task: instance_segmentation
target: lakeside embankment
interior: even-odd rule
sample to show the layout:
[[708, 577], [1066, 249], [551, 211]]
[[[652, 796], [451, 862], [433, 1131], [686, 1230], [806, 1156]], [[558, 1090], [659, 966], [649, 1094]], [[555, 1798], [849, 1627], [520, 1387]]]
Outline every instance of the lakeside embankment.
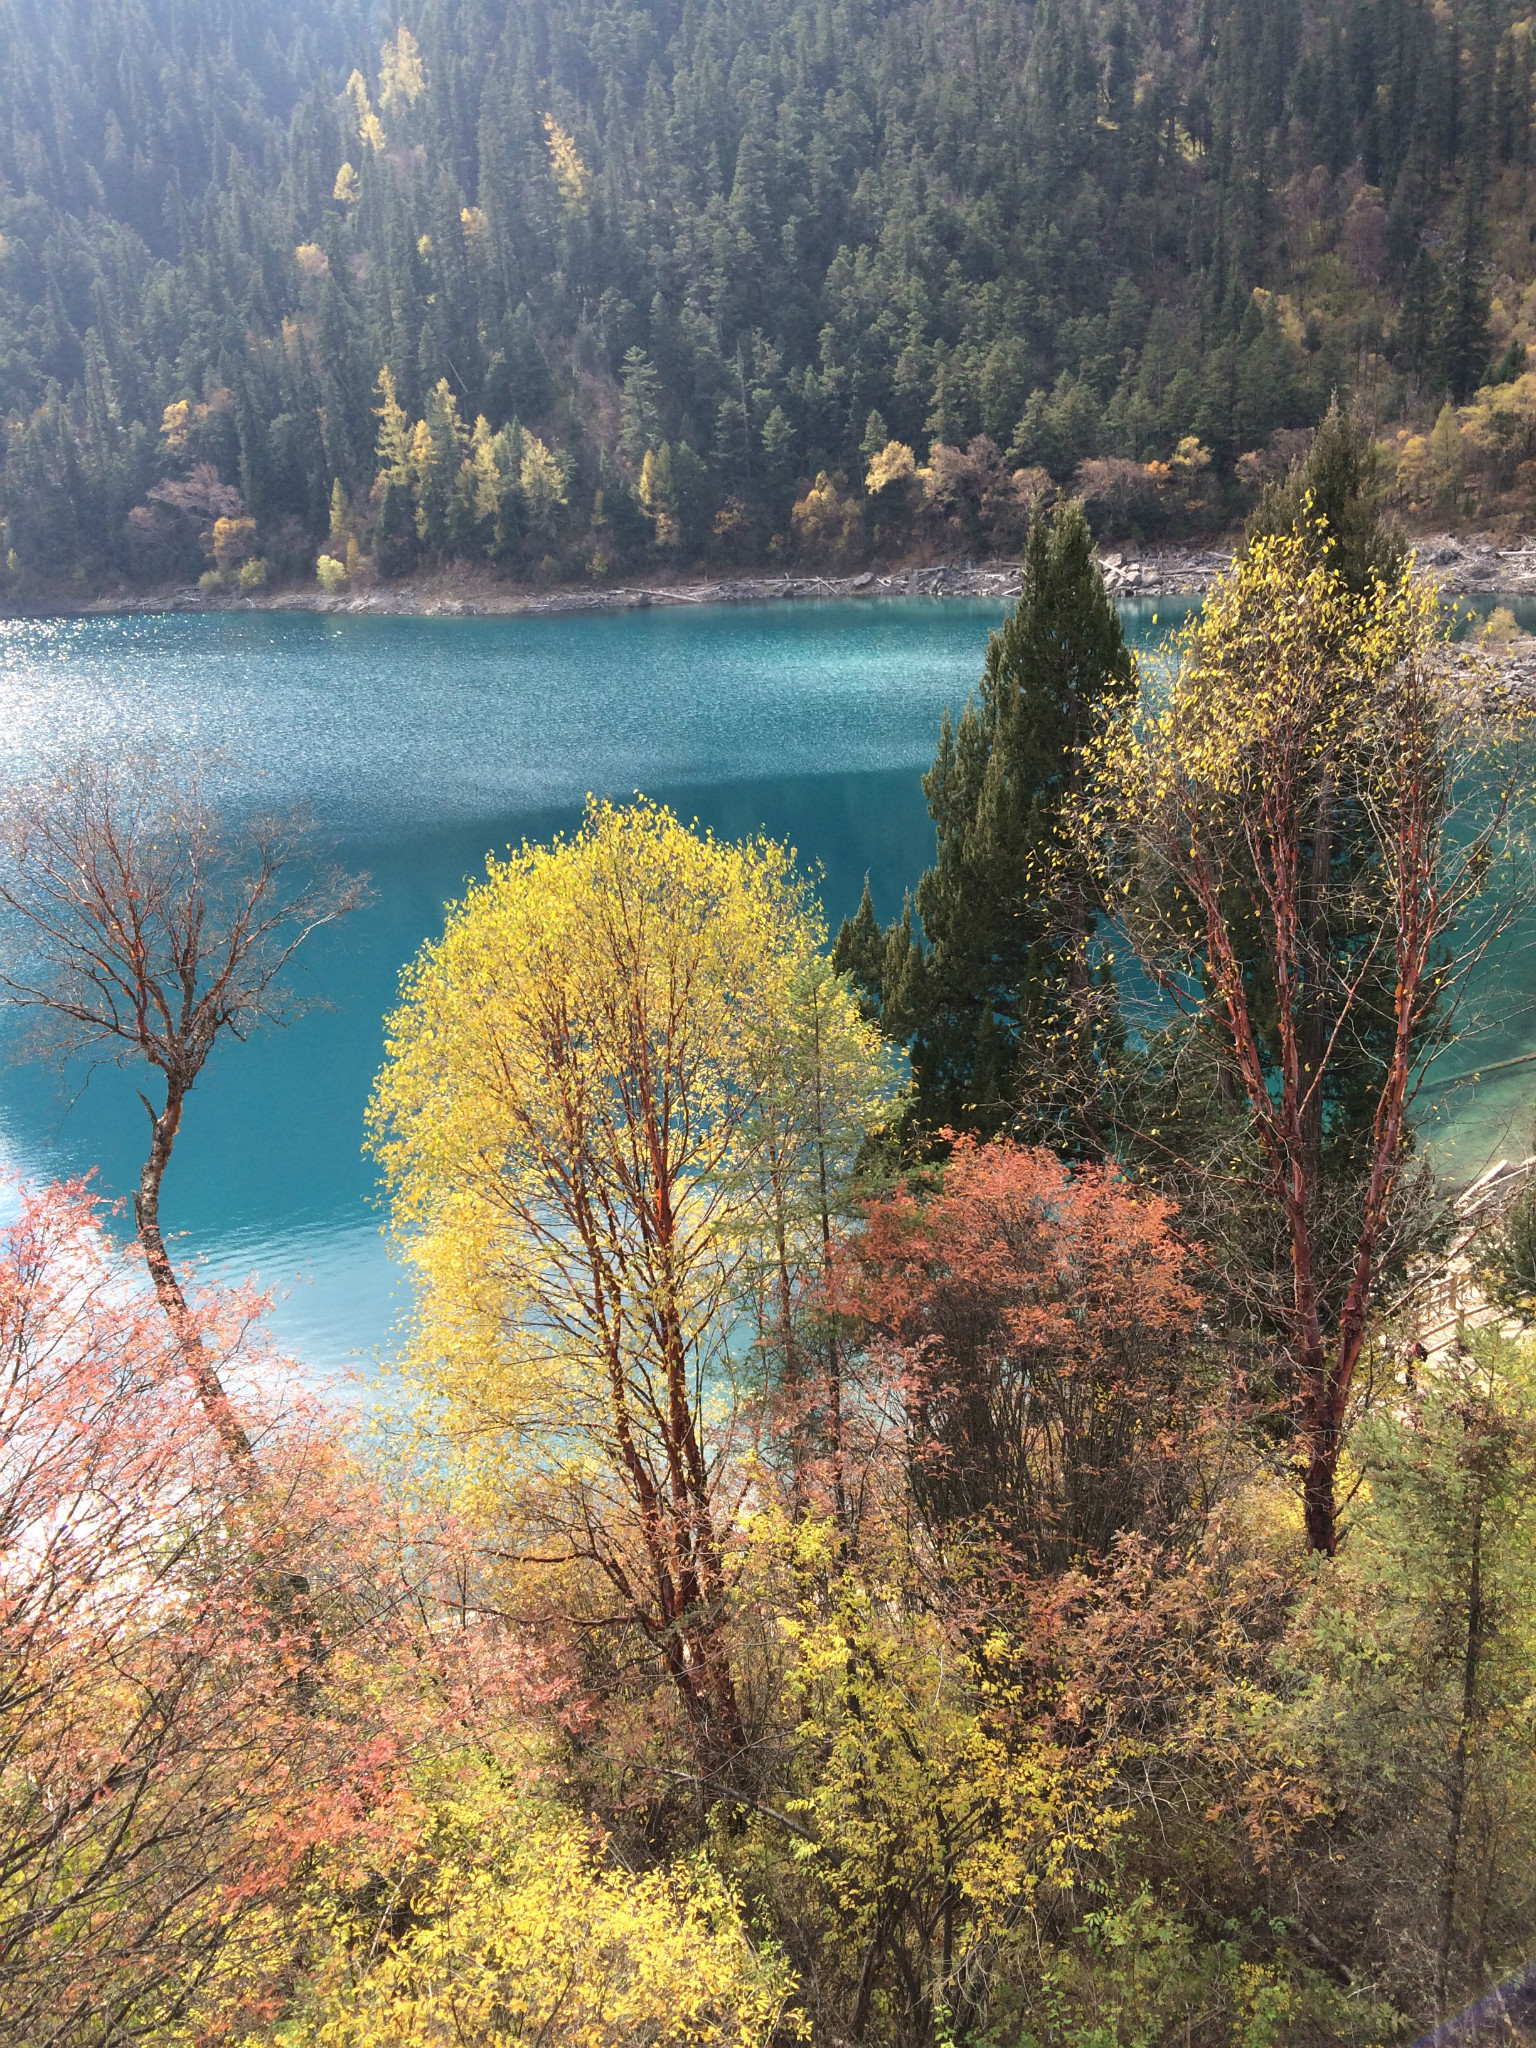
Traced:
[[[239, 596], [185, 587], [80, 600], [55, 597], [24, 605], [0, 605], [0, 617], [130, 614], [171, 611], [313, 611], [325, 613], [421, 616], [546, 616], [678, 606], [898, 597], [1008, 598], [1018, 590], [1018, 562], [996, 560], [874, 570], [839, 576], [791, 573], [531, 589], [461, 565], [387, 584], [367, 583], [328, 594], [311, 585], [282, 587]], [[1449, 595], [1536, 596], [1536, 538], [1503, 543], [1442, 533], [1416, 537], [1413, 543], [1419, 563]], [[1100, 555], [1110, 594], [1128, 599], [1202, 594], [1233, 559], [1231, 544], [1210, 547], [1106, 548]]]
[[[905, 597], [1007, 599], [1018, 592], [1018, 561], [995, 560], [864, 571], [841, 576], [790, 573], [531, 589], [461, 565], [389, 583], [370, 582], [328, 593], [311, 586], [277, 588], [241, 596], [202, 592], [196, 585], [140, 595], [125, 595], [6, 608], [12, 617], [47, 612], [98, 616], [170, 611], [315, 611], [323, 613], [422, 616], [551, 616], [674, 607]], [[1230, 558], [1230, 551], [1169, 550], [1132, 558], [1114, 550], [1103, 555], [1106, 578], [1112, 590], [1144, 595], [1202, 592]]]

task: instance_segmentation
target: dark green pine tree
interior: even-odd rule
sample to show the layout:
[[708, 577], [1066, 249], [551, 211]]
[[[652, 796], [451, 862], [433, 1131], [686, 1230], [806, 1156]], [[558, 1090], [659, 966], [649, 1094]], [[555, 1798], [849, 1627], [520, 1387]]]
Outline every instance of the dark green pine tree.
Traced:
[[391, 480], [386, 483], [382, 498], [376, 538], [376, 547], [381, 570], [386, 574], [401, 574], [414, 560], [416, 550], [416, 533], [413, 509], [408, 489], [404, 484]]
[[1269, 485], [1248, 527], [1248, 538], [1299, 531], [1313, 535], [1324, 560], [1357, 596], [1364, 594], [1376, 580], [1391, 582], [1403, 571], [1408, 549], [1402, 533], [1380, 516], [1381, 482], [1374, 438], [1363, 422], [1333, 399], [1303, 461], [1295, 465], [1284, 482]]
[[1456, 227], [1456, 253], [1447, 270], [1438, 341], [1439, 365], [1443, 384], [1456, 404], [1465, 403], [1482, 381], [1490, 360], [1489, 234], [1485, 208], [1492, 183], [1494, 138], [1492, 115], [1495, 41], [1490, 9], [1485, 5], [1473, 9], [1468, 90], [1467, 159]]
[[1018, 601], [989, 641], [982, 681], [955, 727], [945, 714], [937, 757], [923, 784], [938, 838], [936, 856], [899, 921], [881, 934], [869, 895], [839, 933], [835, 959], [856, 978], [888, 1036], [910, 1046], [913, 1078], [912, 1124], [923, 1141], [945, 1126], [992, 1134], [1014, 1121], [1022, 1056], [1033, 1070], [1054, 1051], [1074, 1059], [1089, 982], [1082, 949], [1093, 923], [1086, 892], [1073, 877], [1062, 832], [1062, 805], [1073, 784], [1075, 755], [1103, 702], [1132, 688], [1134, 671], [1116, 610], [1105, 589], [1081, 505], [1073, 501], [1030, 529]]
[[1442, 291], [1440, 271], [1435, 259], [1426, 249], [1418, 248], [1408, 266], [1398, 307], [1395, 337], [1394, 359], [1399, 367], [1416, 377], [1433, 379], [1437, 315]]
[[1463, 206], [1457, 252], [1447, 271], [1436, 339], [1438, 381], [1456, 403], [1465, 403], [1482, 381], [1490, 360], [1489, 301], [1483, 225], [1473, 197]]

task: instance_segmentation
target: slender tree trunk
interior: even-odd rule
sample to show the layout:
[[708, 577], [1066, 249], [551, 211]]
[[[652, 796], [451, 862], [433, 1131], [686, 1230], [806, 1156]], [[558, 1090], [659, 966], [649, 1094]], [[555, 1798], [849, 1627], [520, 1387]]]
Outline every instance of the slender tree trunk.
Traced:
[[604, 1307], [609, 1291], [604, 1240], [594, 1205], [580, 1186], [574, 1190], [573, 1219], [591, 1264], [593, 1313], [600, 1329], [620, 1471], [635, 1506], [652, 1589], [650, 1612], [617, 1556], [604, 1557], [603, 1567], [649, 1638], [658, 1645], [668, 1675], [678, 1695], [704, 1770], [714, 1765], [721, 1745], [711, 1739], [716, 1665], [699, 1633], [700, 1622], [707, 1628], [710, 1617], [698, 1587], [696, 1569], [698, 1546], [678, 1445], [671, 1427], [662, 1431], [672, 1489], [670, 1508], [636, 1438], [619, 1327]]
[[1325, 1423], [1308, 1424], [1308, 1458], [1303, 1483], [1304, 1524], [1308, 1546], [1313, 1551], [1329, 1556], [1335, 1555], [1337, 1547], [1336, 1473], [1340, 1445], [1338, 1432]]
[[782, 1358], [782, 1389], [787, 1407], [792, 1487], [791, 1504], [792, 1518], [798, 1526], [807, 1512], [806, 1461], [806, 1394], [794, 1324], [794, 1300], [782, 1176], [774, 1173], [774, 1226]]
[[[653, 1640], [659, 1641], [665, 1666], [681, 1700], [691, 1730], [704, 1731], [709, 1713], [689, 1657], [685, 1634], [685, 1597], [674, 1569], [677, 1545], [668, 1540], [660, 1495], [635, 1440], [621, 1355], [617, 1343], [610, 1338], [605, 1348], [615, 1432], [623, 1468], [639, 1511], [642, 1538], [655, 1592], [655, 1621], [640, 1620]], [[614, 1559], [604, 1565], [626, 1599], [634, 1597], [625, 1572]]]
[[1297, 1008], [1299, 1118], [1304, 1172], [1309, 1202], [1309, 1221], [1315, 1222], [1321, 1193], [1324, 1104], [1321, 1077], [1334, 1022], [1321, 1001], [1322, 962], [1329, 945], [1330, 879], [1335, 837], [1332, 812], [1333, 778], [1330, 769], [1322, 777], [1310, 851], [1300, 895]]
[[[200, 1401], [230, 1464], [248, 1498], [261, 1491], [262, 1475], [251, 1441], [230, 1401], [189, 1308], [178, 1277], [165, 1246], [159, 1220], [159, 1191], [179, 1126], [186, 1088], [168, 1082], [165, 1108], [159, 1114], [142, 1094], [152, 1123], [152, 1141], [133, 1201], [137, 1231], [157, 1296], [166, 1313]], [[301, 1664], [293, 1682], [299, 1699], [306, 1707], [316, 1699], [325, 1647], [318, 1625], [301, 1605], [311, 1588], [306, 1575], [281, 1568], [268, 1585], [274, 1628], [281, 1633], [296, 1631], [305, 1641]]]
[[1233, 1050], [1270, 1173], [1273, 1190], [1285, 1217], [1291, 1264], [1291, 1302], [1287, 1317], [1303, 1401], [1302, 1418], [1308, 1441], [1308, 1461], [1303, 1489], [1308, 1547], [1332, 1556], [1337, 1546], [1335, 1483], [1342, 1416], [1334, 1413], [1347, 1393], [1348, 1377], [1330, 1369], [1316, 1266], [1315, 1192], [1309, 1181], [1303, 1122], [1304, 1092], [1296, 1026], [1296, 976], [1295, 923], [1288, 894], [1278, 886], [1270, 892], [1276, 904], [1276, 975], [1282, 1078], [1279, 1103], [1272, 1100], [1238, 958], [1220, 909], [1220, 878], [1204, 868], [1197, 878]]
[[[1322, 1075], [1334, 1022], [1320, 1002], [1321, 962], [1329, 941], [1326, 929], [1334, 839], [1332, 770], [1325, 770], [1319, 792], [1310, 853], [1301, 894], [1303, 909], [1299, 924], [1296, 1038], [1297, 1135], [1301, 1185], [1298, 1198], [1309, 1251], [1313, 1252], [1322, 1203], [1324, 1115]], [[1329, 1556], [1336, 1553], [1338, 1538], [1336, 1478], [1342, 1433], [1332, 1412], [1335, 1375], [1329, 1371], [1327, 1357], [1319, 1357], [1302, 1372], [1309, 1457], [1303, 1483], [1304, 1524], [1310, 1549]], [[1310, 1318], [1320, 1332], [1326, 1312], [1316, 1285], [1314, 1257], [1308, 1256]]]
[[[849, 1548], [851, 1533], [846, 1483], [841, 1364], [835, 1327], [828, 1327], [826, 1339], [827, 1428], [831, 1453], [834, 1514], [842, 1547]], [[830, 1274], [832, 1262], [832, 1231], [825, 1128], [821, 1013], [819, 996], [815, 1007], [816, 1111], [816, 1137], [819, 1215], [824, 1283]]]
[[1452, 1761], [1448, 1819], [1440, 1883], [1435, 1982], [1436, 2027], [1443, 2026], [1448, 2017], [1449, 1985], [1460, 1855], [1473, 1731], [1475, 1723], [1484, 1620], [1481, 1574], [1482, 1500], [1480, 1488], [1474, 1500], [1470, 1540], [1466, 1635], [1457, 1739]]
[[141, 1097], [151, 1118], [152, 1139], [134, 1198], [136, 1228], [156, 1294], [168, 1318], [200, 1400], [229, 1461], [247, 1486], [258, 1484], [260, 1475], [251, 1442], [231, 1404], [191, 1313], [162, 1236], [159, 1215], [161, 1185], [179, 1127], [186, 1089], [168, 1080], [165, 1107], [157, 1113], [146, 1097]]
[[[686, 1336], [675, 1265], [677, 1227], [668, 1178], [659, 1170], [653, 1221], [657, 1304], [655, 1314], [665, 1384], [663, 1410], [678, 1588], [690, 1652], [702, 1668], [704, 1697], [713, 1705], [714, 1724], [705, 1731], [706, 1740], [729, 1757], [747, 1746], [724, 1631], [725, 1577], [710, 1505], [707, 1472], [690, 1398]], [[657, 1168], [663, 1168], [663, 1155], [653, 1123], [649, 1150]]]
[[713, 1705], [713, 1725], [705, 1730], [706, 1740], [718, 1751], [734, 1756], [746, 1743], [725, 1635], [725, 1577], [709, 1502], [703, 1460], [687, 1397], [686, 1356], [675, 1305], [668, 1303], [662, 1318], [667, 1359], [669, 1440], [667, 1447], [672, 1483], [674, 1540], [677, 1546], [678, 1581], [690, 1654], [702, 1667], [704, 1695]]

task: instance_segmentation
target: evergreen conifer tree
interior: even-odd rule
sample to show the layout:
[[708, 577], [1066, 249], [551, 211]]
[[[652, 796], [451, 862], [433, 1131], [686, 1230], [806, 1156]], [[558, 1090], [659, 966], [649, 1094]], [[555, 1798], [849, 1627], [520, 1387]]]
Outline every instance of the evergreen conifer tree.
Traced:
[[1074, 886], [1061, 833], [1061, 807], [1074, 779], [1073, 758], [1102, 702], [1132, 687], [1134, 669], [1115, 608], [1104, 587], [1082, 506], [1074, 500], [1032, 526], [1025, 554], [1020, 597], [988, 644], [983, 678], [956, 726], [945, 714], [936, 760], [923, 785], [937, 833], [936, 857], [899, 921], [881, 935], [869, 896], [838, 936], [836, 964], [854, 975], [891, 1038], [911, 1041], [914, 1124], [926, 1135], [945, 1126], [992, 1134], [1012, 1121], [1021, 1051], [1066, 1050], [1078, 1034], [1086, 971], [1080, 955], [1092, 921], [1084, 894]]
[[1269, 485], [1248, 528], [1248, 538], [1298, 531], [1313, 533], [1325, 561], [1356, 595], [1363, 594], [1377, 578], [1390, 581], [1402, 573], [1406, 560], [1406, 543], [1397, 528], [1383, 521], [1378, 457], [1369, 430], [1356, 415], [1341, 408], [1334, 398], [1305, 456], [1282, 483]]
[[401, 573], [414, 557], [416, 532], [413, 507], [409, 484], [386, 478], [382, 494], [376, 536], [376, 554], [380, 571], [387, 575]]
[[1489, 299], [1480, 229], [1469, 208], [1460, 249], [1446, 275], [1437, 338], [1439, 380], [1456, 403], [1465, 403], [1483, 380], [1490, 358]]

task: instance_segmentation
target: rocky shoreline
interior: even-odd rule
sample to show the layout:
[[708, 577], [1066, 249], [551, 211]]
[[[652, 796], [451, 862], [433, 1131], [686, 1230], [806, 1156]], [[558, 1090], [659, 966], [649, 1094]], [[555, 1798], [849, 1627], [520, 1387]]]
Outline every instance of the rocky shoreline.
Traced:
[[1478, 538], [1461, 538], [1448, 534], [1416, 537], [1412, 543], [1418, 568], [1432, 578], [1446, 595], [1536, 596], [1536, 538], [1501, 544]]
[[869, 571], [842, 577], [800, 575], [740, 576], [710, 580], [531, 591], [470, 571], [450, 569], [428, 578], [413, 578], [390, 584], [368, 584], [330, 594], [313, 589], [284, 589], [241, 597], [205, 594], [194, 587], [154, 596], [97, 600], [72, 609], [96, 615], [205, 611], [305, 611], [329, 614], [431, 616], [547, 616], [674, 607], [903, 596], [1007, 598], [1018, 590], [1018, 564], [993, 561], [985, 564], [942, 565], [885, 572]]
[[[1447, 596], [1493, 595], [1536, 598], [1536, 538], [1499, 544], [1485, 537], [1463, 537], [1442, 533], [1413, 537], [1411, 544], [1419, 570], [1429, 576]], [[1212, 550], [1164, 550], [1137, 556], [1110, 550], [1100, 554], [1107, 585], [1113, 595], [1125, 596], [1203, 593], [1230, 564], [1234, 550], [1229, 546]]]
[[[535, 590], [498, 581], [487, 572], [458, 567], [392, 584], [368, 584], [331, 594], [306, 586], [240, 596], [204, 593], [195, 586], [150, 594], [0, 607], [0, 616], [114, 615], [214, 611], [300, 611], [330, 614], [428, 616], [546, 616], [668, 607], [911, 597], [1008, 599], [1018, 588], [1018, 563], [997, 560], [857, 572], [850, 575], [741, 575], [716, 579]], [[1500, 544], [1486, 538], [1433, 534], [1414, 540], [1419, 565], [1450, 595], [1536, 595], [1536, 539]], [[1108, 590], [1123, 599], [1202, 595], [1232, 560], [1232, 547], [1105, 548], [1101, 558]]]
[[[1008, 599], [1018, 592], [1018, 561], [993, 560], [857, 572], [849, 575], [741, 575], [716, 579], [535, 590], [497, 581], [488, 574], [460, 567], [388, 584], [365, 584], [331, 594], [312, 588], [285, 588], [242, 596], [204, 592], [192, 586], [140, 596], [105, 597], [78, 603], [0, 609], [0, 617], [47, 614], [112, 615], [215, 611], [301, 611], [328, 614], [430, 616], [547, 616], [671, 607], [908, 597]], [[1110, 549], [1101, 558], [1111, 593], [1131, 597], [1202, 594], [1231, 559], [1231, 549], [1205, 550], [1173, 548], [1133, 555]]]
[[1527, 635], [1517, 640], [1499, 645], [1477, 647], [1472, 653], [1473, 667], [1470, 673], [1475, 687], [1483, 691], [1493, 703], [1515, 704], [1525, 708], [1536, 702], [1536, 637]]

